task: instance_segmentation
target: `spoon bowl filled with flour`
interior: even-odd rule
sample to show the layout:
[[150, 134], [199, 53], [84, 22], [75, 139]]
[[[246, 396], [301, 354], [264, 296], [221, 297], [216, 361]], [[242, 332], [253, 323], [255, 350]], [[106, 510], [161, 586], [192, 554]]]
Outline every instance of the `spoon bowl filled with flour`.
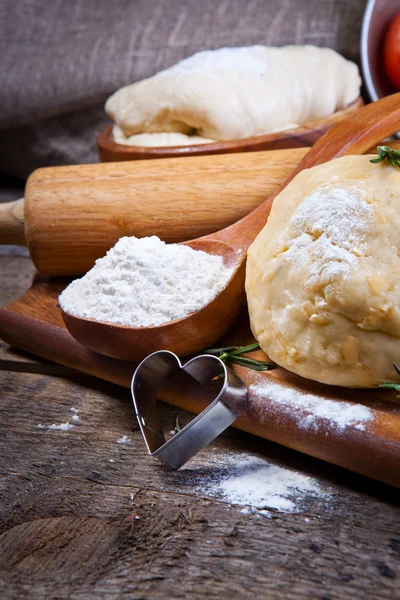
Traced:
[[[93, 268], [83, 277], [72, 282], [59, 296], [59, 303], [65, 323], [71, 334], [82, 344], [105, 355], [126, 360], [140, 360], [153, 351], [165, 348], [183, 355], [202, 349], [228, 330], [234, 319], [240, 304], [244, 302], [243, 281], [244, 277], [243, 268], [237, 271], [238, 255], [230, 246], [218, 241], [200, 240], [191, 244], [167, 244], [154, 236], [139, 239], [133, 236], [121, 238], [117, 243], [104, 257], [97, 260]], [[231, 284], [236, 291], [232, 301]], [[210, 318], [213, 325], [210, 329]]]

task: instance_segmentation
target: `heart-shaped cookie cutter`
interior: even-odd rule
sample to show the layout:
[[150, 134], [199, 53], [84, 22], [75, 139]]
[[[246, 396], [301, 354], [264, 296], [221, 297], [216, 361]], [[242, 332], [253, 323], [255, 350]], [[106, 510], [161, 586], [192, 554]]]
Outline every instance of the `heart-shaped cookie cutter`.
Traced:
[[[138, 422], [149, 453], [174, 469], [178, 469], [232, 424], [243, 411], [247, 398], [247, 388], [243, 381], [216, 356], [204, 354], [191, 359], [183, 365], [175, 354], [169, 351], [162, 350], [153, 353], [147, 357], [138, 365], [132, 378], [131, 387], [132, 397]], [[199, 414], [189, 423], [167, 441], [162, 430], [156, 406], [158, 392], [162, 383], [175, 372], [182, 370], [203, 386], [209, 383], [215, 378], [222, 375], [223, 385], [217, 397]]]

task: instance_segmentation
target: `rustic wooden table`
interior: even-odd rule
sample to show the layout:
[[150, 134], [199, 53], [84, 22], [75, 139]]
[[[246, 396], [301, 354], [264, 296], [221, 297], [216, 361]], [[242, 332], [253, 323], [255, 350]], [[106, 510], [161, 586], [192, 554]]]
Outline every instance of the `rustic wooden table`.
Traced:
[[[399, 491], [246, 434], [231, 429], [177, 475], [147, 455], [133, 413], [128, 391], [0, 345], [0, 437], [1, 469], [0, 594], [2, 598], [189, 598], [356, 599], [400, 599], [400, 554]], [[199, 489], [199, 482], [212, 471], [215, 458], [227, 452], [252, 452], [281, 467], [293, 468], [318, 480], [321, 492], [318, 497], [307, 497], [295, 513], [270, 512], [269, 516], [246, 514], [224, 500], [209, 497]], [[0, 306], [4, 306], [27, 289], [34, 269], [28, 257], [0, 255]], [[73, 430], [41, 430], [37, 424], [71, 422], [71, 406], [80, 411]], [[168, 427], [172, 428], [179, 410], [163, 405], [162, 411]], [[124, 434], [131, 440], [131, 444], [116, 444]]]

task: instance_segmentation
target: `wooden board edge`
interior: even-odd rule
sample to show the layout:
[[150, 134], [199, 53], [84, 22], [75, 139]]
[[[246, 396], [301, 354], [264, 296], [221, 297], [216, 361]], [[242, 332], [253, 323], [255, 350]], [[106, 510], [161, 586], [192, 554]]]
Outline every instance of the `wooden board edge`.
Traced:
[[[99, 377], [99, 372], [103, 374], [103, 379], [124, 387], [129, 387], [136, 364], [109, 358], [91, 351], [80, 344], [72, 337], [66, 329], [55, 325], [45, 324], [38, 320], [6, 307], [0, 311], [0, 337], [9, 345], [51, 361], [94, 376]], [[86, 366], [82, 370], [82, 365]]]
[[[311, 456], [354, 471], [382, 482], [400, 488], [400, 445], [392, 441], [359, 431], [343, 444], [343, 438], [333, 432], [328, 433], [323, 428], [317, 436], [300, 430], [296, 425], [296, 416], [289, 417], [284, 424], [280, 415], [271, 412], [266, 423], [260, 421], [250, 407], [249, 414], [241, 417], [234, 423], [233, 427], [283, 445]], [[106, 357], [91, 351], [78, 343], [64, 328], [48, 324], [44, 324], [35, 318], [23, 315], [15, 310], [7, 308], [0, 310], [0, 337], [8, 344], [46, 359], [124, 387], [129, 388], [135, 364]], [[187, 396], [180, 395], [178, 388], [166, 390], [160, 399], [177, 407], [199, 413], [205, 408], [206, 402], [199, 396], [194, 396], [189, 407]], [[332, 447], [336, 448], [332, 454]]]

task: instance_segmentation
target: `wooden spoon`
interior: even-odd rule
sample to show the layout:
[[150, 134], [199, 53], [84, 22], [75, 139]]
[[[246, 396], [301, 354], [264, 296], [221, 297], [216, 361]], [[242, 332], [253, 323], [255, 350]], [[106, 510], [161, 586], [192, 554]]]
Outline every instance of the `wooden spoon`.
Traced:
[[265, 201], [250, 214], [231, 226], [213, 234], [185, 243], [194, 249], [221, 255], [226, 266], [234, 268], [234, 273], [224, 289], [215, 299], [202, 309], [189, 315], [182, 319], [172, 321], [160, 326], [141, 328], [129, 327], [75, 317], [67, 312], [63, 312], [64, 321], [71, 334], [82, 344], [100, 353], [119, 359], [136, 361], [159, 349], [168, 349], [183, 357], [208, 347], [221, 337], [231, 326], [245, 301], [244, 285], [246, 252], [250, 244], [266, 223], [274, 198], [301, 170], [317, 165], [346, 154], [362, 154], [380, 140], [400, 129], [400, 92], [359, 109], [348, 119], [332, 127], [311, 149], [279, 190]]

